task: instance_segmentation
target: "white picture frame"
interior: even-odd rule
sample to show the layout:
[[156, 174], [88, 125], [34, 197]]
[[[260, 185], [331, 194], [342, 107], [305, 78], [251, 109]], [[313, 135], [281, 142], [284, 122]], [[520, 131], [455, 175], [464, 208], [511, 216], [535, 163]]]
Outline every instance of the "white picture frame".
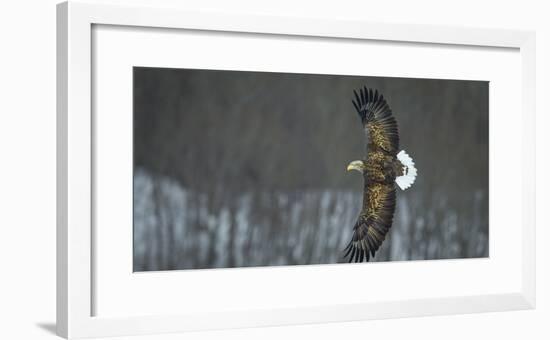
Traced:
[[[328, 19], [301, 18], [214, 12], [193, 12], [175, 9], [80, 3], [71, 1], [59, 4], [57, 10], [57, 219], [57, 331], [60, 336], [71, 338], [140, 334], [197, 330], [323, 322], [524, 309], [535, 308], [535, 137], [535, 32], [402, 24], [386, 24]], [[92, 113], [93, 97], [92, 57], [93, 53], [92, 29], [93, 25], [110, 25], [131, 27], [200, 30], [206, 32], [238, 32], [300, 37], [367, 40], [448, 46], [497, 47], [517, 50], [520, 55], [521, 98], [520, 109], [522, 162], [518, 169], [521, 179], [519, 189], [521, 193], [516, 204], [520, 205], [521, 226], [516, 226], [515, 240], [520, 243], [517, 270], [512, 273], [518, 282], [514, 289], [497, 290], [481, 294], [451, 295], [434, 298], [413, 298], [350, 304], [335, 303], [304, 306], [266, 308], [259, 310], [215, 311], [208, 313], [167, 314], [102, 316], [94, 311], [94, 297], [97, 293], [94, 276], [99, 262], [94, 260], [94, 243], [98, 240], [93, 232], [94, 208], [94, 141]], [[311, 273], [321, 268], [313, 266], [305, 270]], [[168, 278], [158, 275], [157, 282]], [[459, 265], [469, 266], [473, 264], [464, 262]], [[444, 260], [435, 266], [445, 266]]]

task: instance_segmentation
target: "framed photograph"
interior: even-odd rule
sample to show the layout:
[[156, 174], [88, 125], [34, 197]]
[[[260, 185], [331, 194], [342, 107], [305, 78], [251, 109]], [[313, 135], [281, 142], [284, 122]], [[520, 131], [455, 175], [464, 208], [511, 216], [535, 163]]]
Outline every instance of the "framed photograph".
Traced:
[[58, 5], [57, 234], [57, 334], [70, 338], [137, 334], [526, 309], [535, 307], [534, 137], [535, 36], [533, 32], [272, 16], [69, 2]]

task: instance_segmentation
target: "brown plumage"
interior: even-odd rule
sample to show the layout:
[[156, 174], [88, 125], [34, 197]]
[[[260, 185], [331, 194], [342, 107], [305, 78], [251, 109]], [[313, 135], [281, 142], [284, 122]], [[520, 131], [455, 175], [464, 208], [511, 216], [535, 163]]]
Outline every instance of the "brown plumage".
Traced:
[[375, 252], [379, 249], [392, 225], [396, 202], [396, 188], [395, 181], [397, 177], [406, 174], [407, 166], [401, 163], [397, 156], [399, 147], [399, 139], [397, 123], [384, 97], [371, 89], [363, 88], [358, 93], [354, 90], [355, 98], [353, 103], [361, 119], [367, 138], [367, 153], [365, 159], [353, 162], [348, 166], [348, 170], [353, 169], [363, 173], [364, 181], [364, 189], [362, 209], [354, 226], [352, 238], [345, 250], [344, 257], [348, 258], [349, 262], [361, 262], [375, 256]]

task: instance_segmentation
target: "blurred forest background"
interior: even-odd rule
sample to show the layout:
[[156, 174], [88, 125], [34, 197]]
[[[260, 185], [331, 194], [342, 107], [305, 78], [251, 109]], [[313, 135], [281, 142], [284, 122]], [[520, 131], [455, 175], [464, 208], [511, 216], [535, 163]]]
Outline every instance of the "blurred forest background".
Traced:
[[150, 68], [135, 67], [134, 72], [134, 271], [335, 263], [342, 262], [342, 251], [350, 238], [353, 225], [361, 208], [363, 180], [358, 172], [345, 172], [349, 161], [364, 158], [365, 142], [361, 123], [351, 103], [353, 90], [365, 85], [379, 90], [387, 100], [398, 122], [401, 146], [413, 157], [419, 172], [416, 183], [406, 191], [398, 190], [398, 199], [393, 226], [373, 261], [415, 260], [488, 257], [488, 82], [248, 72]]

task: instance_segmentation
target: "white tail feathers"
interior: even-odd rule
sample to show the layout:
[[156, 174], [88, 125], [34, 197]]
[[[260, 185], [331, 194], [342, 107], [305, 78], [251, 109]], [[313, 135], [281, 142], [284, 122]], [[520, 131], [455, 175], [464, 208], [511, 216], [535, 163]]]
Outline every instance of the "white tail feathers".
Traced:
[[397, 177], [395, 181], [400, 188], [404, 190], [410, 187], [415, 181], [417, 174], [417, 170], [415, 167], [414, 161], [412, 159], [403, 149], [397, 155], [398, 160], [403, 164], [403, 175], [398, 177]]

